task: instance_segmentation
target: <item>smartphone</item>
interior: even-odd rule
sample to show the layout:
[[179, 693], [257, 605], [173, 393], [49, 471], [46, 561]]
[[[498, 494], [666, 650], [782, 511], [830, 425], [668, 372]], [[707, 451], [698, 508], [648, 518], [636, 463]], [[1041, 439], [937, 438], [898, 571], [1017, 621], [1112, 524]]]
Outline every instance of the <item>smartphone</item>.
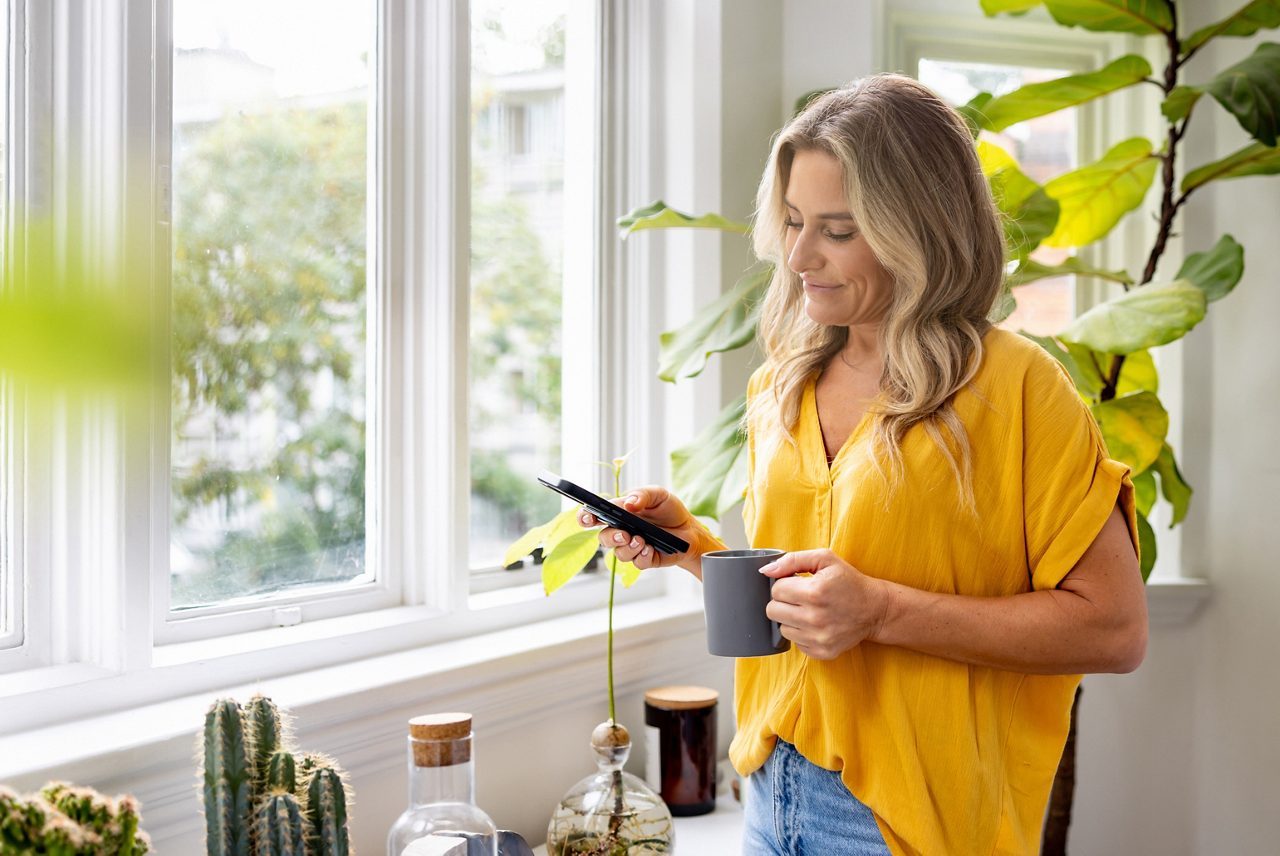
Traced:
[[582, 505], [599, 520], [610, 526], [641, 537], [658, 551], [671, 555], [685, 552], [690, 548], [687, 541], [637, 516], [608, 500], [576, 484], [548, 471], [543, 471], [538, 477], [538, 481], [547, 487]]

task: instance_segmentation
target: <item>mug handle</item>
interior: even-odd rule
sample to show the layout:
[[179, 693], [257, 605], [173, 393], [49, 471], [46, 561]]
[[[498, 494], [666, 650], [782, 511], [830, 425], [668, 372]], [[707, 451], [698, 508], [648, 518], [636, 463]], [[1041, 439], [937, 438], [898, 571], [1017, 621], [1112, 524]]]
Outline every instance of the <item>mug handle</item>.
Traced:
[[[781, 635], [781, 626], [779, 622], [770, 620], [771, 647], [776, 651], [780, 649], [784, 642], [790, 642]], [[770, 581], [770, 592], [777, 580], [772, 578]]]

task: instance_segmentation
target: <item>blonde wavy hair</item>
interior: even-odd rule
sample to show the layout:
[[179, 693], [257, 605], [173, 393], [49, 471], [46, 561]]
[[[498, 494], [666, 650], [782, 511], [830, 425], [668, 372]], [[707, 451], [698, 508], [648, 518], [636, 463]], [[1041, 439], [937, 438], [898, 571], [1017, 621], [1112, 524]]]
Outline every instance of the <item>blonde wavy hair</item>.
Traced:
[[884, 74], [867, 77], [817, 98], [782, 129], [775, 141], [758, 192], [753, 234], [756, 254], [776, 267], [764, 299], [758, 329], [771, 386], [752, 398], [745, 422], [765, 444], [794, 440], [804, 388], [836, 356], [847, 341], [848, 327], [819, 325], [805, 314], [802, 279], [788, 267], [785, 248], [787, 211], [783, 200], [796, 152], [821, 151], [837, 159], [842, 168], [849, 211], [877, 259], [891, 277], [891, 301], [882, 325], [881, 346], [884, 359], [878, 398], [872, 407], [871, 457], [892, 488], [903, 476], [901, 442], [910, 428], [921, 423], [951, 465], [965, 506], [973, 509], [972, 456], [967, 434], [951, 403], [954, 394], [972, 379], [982, 358], [982, 336], [990, 327], [988, 316], [1000, 294], [1005, 260], [1000, 220], [964, 120], [930, 89], [906, 76]]

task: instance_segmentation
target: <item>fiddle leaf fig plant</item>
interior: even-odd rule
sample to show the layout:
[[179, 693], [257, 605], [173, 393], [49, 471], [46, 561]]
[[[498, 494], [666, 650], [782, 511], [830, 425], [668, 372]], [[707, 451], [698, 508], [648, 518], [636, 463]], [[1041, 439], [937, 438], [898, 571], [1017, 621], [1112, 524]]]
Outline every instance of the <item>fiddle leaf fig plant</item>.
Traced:
[[[1136, 54], [1123, 56], [1100, 69], [1027, 85], [998, 97], [982, 92], [960, 109], [973, 129], [979, 159], [1004, 219], [1009, 261], [1005, 296], [991, 317], [1000, 322], [1015, 309], [1018, 287], [1048, 277], [1067, 274], [1098, 279], [1116, 287], [1113, 296], [1089, 309], [1052, 337], [1030, 336], [1061, 361], [1094, 411], [1112, 454], [1132, 467], [1139, 490], [1139, 526], [1143, 534], [1142, 573], [1149, 575], [1157, 556], [1148, 519], [1159, 496], [1170, 502], [1173, 526], [1184, 518], [1190, 491], [1165, 440], [1168, 425], [1149, 349], [1181, 339], [1205, 317], [1209, 304], [1231, 293], [1243, 275], [1243, 248], [1231, 235], [1221, 235], [1211, 249], [1188, 255], [1172, 279], [1154, 280], [1179, 211], [1198, 189], [1214, 181], [1280, 173], [1280, 150], [1276, 147], [1280, 107], [1280, 44], [1265, 41], [1244, 59], [1200, 82], [1182, 82], [1182, 70], [1189, 58], [1217, 37], [1250, 35], [1280, 25], [1280, 0], [1256, 0], [1183, 40], [1177, 35], [1178, 5], [1174, 0], [981, 0], [985, 14], [1022, 14], [1041, 6], [1062, 26], [1144, 35], [1163, 40], [1166, 54], [1162, 76], [1154, 77], [1150, 61]], [[1014, 157], [984, 135], [1141, 84], [1160, 86], [1165, 137], [1156, 143], [1136, 136], [1113, 144], [1100, 159], [1040, 184], [1026, 175]], [[731, 290], [701, 310], [683, 326], [660, 336], [659, 377], [672, 383], [698, 376], [711, 356], [751, 342], [761, 299], [773, 269], [763, 264], [745, 273]], [[739, 453], [744, 439], [736, 427], [744, 405], [740, 399], [727, 406], [715, 423], [688, 445], [672, 453], [674, 488], [697, 514], [717, 518], [735, 507], [745, 487], [745, 469]], [[1143, 205], [1153, 185], [1159, 186], [1158, 228], [1141, 272], [1096, 267], [1074, 254], [1053, 265], [1029, 257], [1038, 246], [1079, 249], [1105, 239], [1124, 218]], [[1179, 146], [1205, 94], [1233, 116], [1252, 141], [1220, 159], [1192, 167], [1177, 181]], [[693, 215], [672, 209], [659, 200], [617, 220], [623, 239], [642, 229], [696, 227], [742, 232], [741, 223], [712, 214]], [[801, 110], [816, 93], [806, 93], [795, 105]]]
[[[983, 91], [958, 109], [971, 126], [979, 159], [1004, 221], [1009, 260], [1003, 297], [990, 316], [994, 323], [1006, 319], [1016, 306], [1017, 288], [1045, 277], [1067, 274], [1098, 279], [1113, 286], [1111, 295], [1050, 336], [1027, 335], [1062, 363], [1093, 412], [1112, 456], [1130, 466], [1135, 488], [1143, 579], [1156, 561], [1156, 542], [1149, 518], [1161, 497], [1169, 506], [1171, 527], [1187, 516], [1192, 493], [1167, 439], [1169, 416], [1160, 399], [1157, 373], [1150, 349], [1179, 340], [1205, 318], [1210, 304], [1230, 294], [1244, 274], [1244, 248], [1230, 235], [1219, 235], [1209, 249], [1188, 255], [1172, 277], [1155, 278], [1179, 212], [1201, 188], [1213, 182], [1280, 174], [1280, 43], [1265, 41], [1236, 63], [1192, 81], [1182, 79], [1187, 62], [1213, 40], [1247, 36], [1280, 26], [1280, 0], [1253, 0], [1222, 19], [1181, 35], [1178, 0], [979, 0], [985, 15], [1019, 15], [1041, 8], [1060, 26], [1149, 37], [1161, 43], [1163, 69], [1157, 74], [1145, 57], [1127, 54], [1098, 70], [1031, 84], [999, 96]], [[1141, 84], [1160, 88], [1162, 139], [1128, 138], [1113, 144], [1100, 159], [1040, 184], [1021, 171], [1015, 157], [986, 138], [1022, 121], [1087, 103]], [[674, 488], [697, 514], [718, 517], [736, 506], [746, 486], [740, 451], [744, 439], [737, 427], [744, 403], [739, 399], [689, 445], [672, 453]], [[771, 269], [748, 275], [761, 277], [758, 289], [742, 280], [728, 293], [701, 310], [680, 329], [661, 335], [661, 378], [674, 383], [700, 374], [709, 356], [748, 343], [747, 322], [758, 317], [758, 304]], [[1117, 225], [1145, 203], [1154, 184], [1158, 189], [1157, 228], [1140, 270], [1098, 268], [1082, 259], [1077, 251], [1107, 238]], [[1206, 163], [1185, 165], [1179, 157], [1189, 123], [1215, 102], [1238, 122], [1243, 140], [1234, 150]], [[711, 227], [738, 232], [740, 224], [709, 214], [690, 216], [657, 202], [618, 219], [623, 239], [643, 228]], [[1064, 853], [1073, 782], [1074, 720], [1051, 803], [1043, 842], [1045, 854]], [[1066, 260], [1048, 265], [1029, 257], [1039, 245], [1073, 250]], [[796, 102], [798, 112], [818, 93], [806, 93]]]

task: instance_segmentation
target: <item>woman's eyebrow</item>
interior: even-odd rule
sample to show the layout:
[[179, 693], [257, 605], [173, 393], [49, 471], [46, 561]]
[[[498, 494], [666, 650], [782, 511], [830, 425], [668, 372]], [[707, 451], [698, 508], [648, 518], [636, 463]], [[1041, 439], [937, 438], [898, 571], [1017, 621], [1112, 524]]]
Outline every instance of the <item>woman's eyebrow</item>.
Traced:
[[[828, 213], [816, 215], [818, 219], [827, 220], [846, 220], [852, 222], [854, 219], [850, 213], [846, 212]], [[792, 210], [799, 212], [798, 208], [784, 198], [783, 200], [785, 205]]]

